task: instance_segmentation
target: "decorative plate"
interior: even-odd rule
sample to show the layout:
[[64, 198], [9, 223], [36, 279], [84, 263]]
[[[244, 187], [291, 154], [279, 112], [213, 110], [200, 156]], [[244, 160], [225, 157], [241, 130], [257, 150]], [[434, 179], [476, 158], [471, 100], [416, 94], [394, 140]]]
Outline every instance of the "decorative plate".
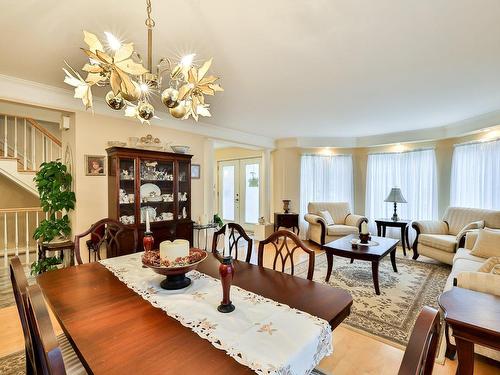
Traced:
[[378, 246], [379, 244], [378, 242], [369, 240], [368, 243], [364, 244], [360, 242], [362, 241], [359, 239], [352, 239], [351, 242], [351, 244], [361, 246]]
[[141, 222], [145, 222], [146, 216], [146, 212], [148, 212], [149, 216], [151, 222], [155, 220], [156, 216], [156, 209], [150, 206], [144, 206], [142, 207], [141, 208]]
[[[161, 196], [161, 192], [160, 187], [154, 184], [150, 183], [147, 183], [140, 186], [140, 193], [141, 199], [146, 198], [148, 198], [152, 196]], [[153, 195], [150, 193], [154, 193]]]

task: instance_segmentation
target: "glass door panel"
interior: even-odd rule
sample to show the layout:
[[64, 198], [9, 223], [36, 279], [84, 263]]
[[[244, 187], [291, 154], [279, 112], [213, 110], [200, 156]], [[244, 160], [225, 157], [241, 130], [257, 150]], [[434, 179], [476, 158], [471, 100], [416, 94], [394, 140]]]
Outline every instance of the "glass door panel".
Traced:
[[179, 161], [178, 164], [178, 209], [177, 213], [178, 215], [178, 219], [190, 219], [191, 215], [190, 210], [190, 204], [189, 206], [190, 199], [189, 195], [190, 193], [190, 162], [186, 161]]
[[229, 161], [228, 162], [219, 162], [219, 203], [221, 218], [224, 222], [239, 222], [239, 162]]
[[243, 182], [239, 185], [244, 188], [241, 192], [242, 205], [241, 206], [241, 212], [244, 213], [244, 225], [257, 224], [260, 213], [259, 207], [260, 205], [260, 159], [250, 159], [248, 160], [241, 160], [241, 166]]
[[148, 214], [150, 222], [169, 221], [174, 219], [175, 212], [174, 189], [174, 161], [140, 159], [140, 222], [145, 224], [146, 218]]
[[135, 159], [131, 158], [131, 159], [120, 158], [119, 161], [120, 170], [119, 210], [119, 221], [124, 224], [128, 225], [135, 224]]

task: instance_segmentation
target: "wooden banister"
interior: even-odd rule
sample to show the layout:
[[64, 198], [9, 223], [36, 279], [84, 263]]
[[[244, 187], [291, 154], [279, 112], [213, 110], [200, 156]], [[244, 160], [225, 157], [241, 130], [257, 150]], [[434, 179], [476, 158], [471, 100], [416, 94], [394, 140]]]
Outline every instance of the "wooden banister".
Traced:
[[40, 125], [33, 119], [29, 118], [26, 118], [27, 121], [35, 128], [51, 140], [57, 145], [61, 147], [62, 145], [61, 141]]

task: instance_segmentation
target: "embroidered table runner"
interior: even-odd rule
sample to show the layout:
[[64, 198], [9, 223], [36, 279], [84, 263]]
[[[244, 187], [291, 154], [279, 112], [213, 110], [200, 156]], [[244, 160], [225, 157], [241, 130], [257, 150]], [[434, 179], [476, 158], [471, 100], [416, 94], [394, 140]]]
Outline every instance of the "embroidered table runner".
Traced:
[[191, 271], [188, 275], [192, 281], [190, 286], [182, 290], [170, 291], [162, 289], [159, 284], [165, 278], [142, 266], [141, 260], [142, 252], [130, 255], [99, 261], [110, 271], [129, 287], [154, 306], [163, 310], [170, 316], [195, 332], [201, 337], [208, 340], [217, 348], [223, 350], [238, 362], [250, 368], [259, 374], [308, 374], [319, 362], [323, 357], [332, 353], [332, 337], [331, 328], [327, 321], [245, 290], [235, 286], [231, 286], [231, 299], [236, 308], [233, 312], [226, 314], [218, 312], [217, 308], [222, 298], [222, 288], [219, 280], [197, 271]]

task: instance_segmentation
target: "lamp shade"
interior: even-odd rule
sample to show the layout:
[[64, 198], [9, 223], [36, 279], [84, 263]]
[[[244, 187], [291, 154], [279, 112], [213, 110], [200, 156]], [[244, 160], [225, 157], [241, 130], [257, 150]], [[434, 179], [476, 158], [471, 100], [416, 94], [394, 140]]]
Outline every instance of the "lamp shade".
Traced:
[[405, 203], [407, 203], [407, 202], [403, 196], [400, 188], [392, 188], [389, 194], [385, 200], [385, 202]]

